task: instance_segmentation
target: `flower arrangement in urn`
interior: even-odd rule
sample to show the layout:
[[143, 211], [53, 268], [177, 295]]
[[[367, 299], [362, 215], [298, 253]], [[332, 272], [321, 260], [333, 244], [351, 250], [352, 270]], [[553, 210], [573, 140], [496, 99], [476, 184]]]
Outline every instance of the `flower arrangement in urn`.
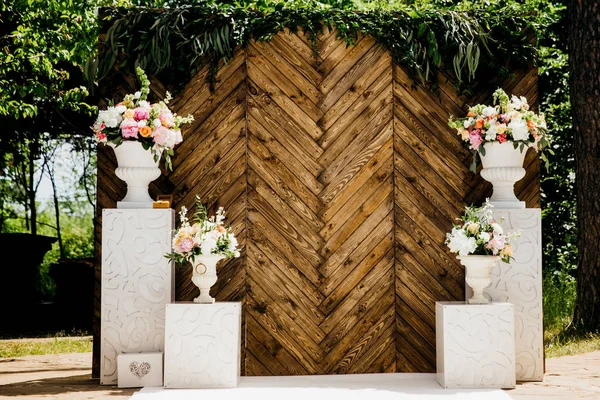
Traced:
[[210, 287], [217, 282], [216, 264], [222, 259], [226, 258], [239, 257], [240, 253], [237, 240], [230, 227], [226, 228], [223, 223], [225, 218], [225, 211], [221, 206], [215, 215], [208, 217], [207, 209], [197, 195], [194, 216], [194, 221], [192, 224], [187, 217], [188, 209], [182, 206], [180, 212], [180, 227], [175, 231], [172, 243], [173, 251], [164, 256], [181, 264], [189, 262], [192, 264], [192, 281], [200, 290], [200, 296], [193, 300], [199, 303], [214, 303], [214, 299], [209, 294]]
[[[530, 147], [538, 151], [542, 150], [549, 145], [546, 122], [543, 114], [537, 114], [531, 111], [526, 98], [522, 96], [518, 97], [514, 95], [510, 98], [503, 89], [499, 88], [493, 94], [494, 105], [479, 104], [469, 108], [466, 117], [457, 119], [451, 116], [449, 120], [449, 126], [457, 129], [457, 133], [473, 152], [473, 163], [470, 167], [474, 173], [478, 151], [482, 156], [486, 156], [486, 143], [503, 143], [510, 142], [514, 148], [518, 148], [522, 152]], [[546, 155], [542, 154], [542, 158], [547, 161]]]
[[133, 94], [127, 94], [122, 101], [116, 104], [110, 102], [106, 110], [99, 111], [98, 117], [92, 128], [96, 135], [97, 143], [111, 143], [116, 147], [128, 141], [138, 141], [145, 150], [151, 151], [156, 162], [163, 156], [167, 169], [172, 169], [171, 158], [174, 154], [173, 148], [183, 140], [180, 127], [194, 120], [193, 116], [182, 117], [173, 112], [168, 108], [168, 104], [171, 99], [171, 95], [168, 91], [164, 100], [152, 104], [147, 101], [147, 97], [150, 91], [150, 82], [143, 70], [138, 67], [136, 72], [141, 84], [141, 89]]
[[500, 260], [509, 263], [512, 259], [512, 247], [511, 240], [520, 236], [520, 232], [504, 232], [501, 224], [503, 219], [495, 220], [492, 209], [493, 207], [487, 199], [482, 207], [466, 206], [464, 215], [458, 219], [460, 223], [454, 225], [452, 231], [447, 234], [445, 243], [452, 253], [458, 253], [458, 258], [466, 269], [466, 281], [473, 290], [475, 295], [467, 301], [478, 305], [489, 302], [483, 295], [483, 290], [491, 283], [490, 274], [492, 265]]
[[[530, 147], [539, 152], [549, 147], [549, 143], [547, 125], [543, 115], [532, 112], [525, 97], [509, 96], [501, 89], [497, 89], [493, 95], [494, 106], [479, 104], [469, 108], [466, 117], [457, 119], [451, 116], [449, 120], [449, 126], [455, 128], [463, 141], [473, 153], [473, 161], [470, 168], [472, 172], [476, 172], [477, 158], [481, 156], [482, 168], [480, 174], [483, 179], [492, 183], [493, 191], [490, 201], [496, 206], [502, 208], [525, 208], [526, 204], [518, 199], [514, 192], [514, 185], [526, 175], [526, 171], [523, 167], [525, 155]], [[541, 156], [548, 168], [548, 157], [542, 151]], [[554, 153], [548, 148], [547, 152]]]

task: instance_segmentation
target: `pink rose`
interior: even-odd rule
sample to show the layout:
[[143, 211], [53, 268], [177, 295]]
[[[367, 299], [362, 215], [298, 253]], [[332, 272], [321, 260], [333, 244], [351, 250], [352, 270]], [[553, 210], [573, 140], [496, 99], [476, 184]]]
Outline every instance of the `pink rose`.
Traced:
[[473, 150], [477, 150], [483, 141], [482, 137], [477, 133], [473, 132], [469, 135], [470, 147]]
[[138, 126], [136, 121], [132, 119], [125, 119], [120, 125], [120, 127], [122, 131], [122, 136], [125, 138], [138, 138]]
[[140, 107], [139, 107], [134, 110], [135, 115], [134, 117], [136, 121], [145, 120], [147, 120], [149, 117], [149, 112], [146, 108]]

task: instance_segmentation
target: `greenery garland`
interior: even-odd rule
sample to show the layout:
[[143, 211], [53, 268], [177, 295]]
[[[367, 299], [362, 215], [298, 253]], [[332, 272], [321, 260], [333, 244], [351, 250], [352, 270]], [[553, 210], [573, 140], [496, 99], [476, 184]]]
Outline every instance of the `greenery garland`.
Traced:
[[211, 67], [208, 79], [213, 84], [220, 60], [230, 60], [236, 48], [246, 46], [251, 39], [262, 41], [269, 40], [285, 28], [295, 31], [302, 29], [316, 46], [317, 35], [326, 27], [337, 28], [339, 38], [345, 40], [349, 45], [355, 43], [359, 33], [370, 35], [388, 48], [394, 61], [408, 68], [414, 78], [435, 86], [438, 70], [453, 72], [457, 88], [467, 89], [483, 66], [502, 76], [510, 75], [510, 65], [523, 65], [536, 59], [536, 50], [530, 38], [531, 24], [520, 8], [513, 4], [506, 6], [490, 5], [468, 10], [454, 9], [423, 9], [407, 6], [401, 10], [365, 12], [319, 7], [294, 8], [281, 2], [267, 11], [262, 11], [207, 2], [200, 5], [163, 8], [104, 9], [100, 29], [105, 35], [98, 57], [86, 70], [88, 77], [105, 78], [119, 59], [121, 69], [131, 70], [138, 65], [151, 74], [165, 76], [167, 83], [175, 77], [183, 86], [202, 63], [209, 62]]

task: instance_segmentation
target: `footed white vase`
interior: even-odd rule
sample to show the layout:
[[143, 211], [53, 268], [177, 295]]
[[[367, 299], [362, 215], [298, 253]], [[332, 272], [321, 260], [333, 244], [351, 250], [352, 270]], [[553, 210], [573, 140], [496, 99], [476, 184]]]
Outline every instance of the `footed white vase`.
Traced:
[[528, 149], [526, 146], [521, 153], [520, 147], [514, 148], [513, 142], [490, 142], [484, 144], [485, 156], [480, 154], [482, 165], [482, 169], [480, 173], [483, 179], [493, 184], [493, 193], [489, 200], [497, 208], [525, 208], [525, 202], [518, 199], [514, 192], [514, 184], [525, 176], [526, 171], [523, 167], [524, 159]]
[[110, 144], [115, 153], [118, 165], [115, 171], [116, 176], [127, 183], [127, 192], [125, 196], [121, 201], [117, 202], [117, 208], [153, 208], [153, 201], [148, 192], [149, 183], [158, 178], [161, 174], [159, 167], [160, 155], [157, 161], [154, 160], [154, 155], [151, 150], [147, 150], [143, 148], [141, 143], [137, 141], [124, 141], [121, 145], [117, 146]]
[[210, 288], [216, 283], [217, 279], [216, 266], [219, 261], [225, 257], [221, 255], [210, 254], [205, 256], [206, 255], [197, 256], [192, 264], [193, 268], [192, 281], [200, 290], [200, 295], [194, 299], [194, 303], [204, 303], [211, 304], [215, 302], [214, 298], [210, 296]]
[[459, 256], [457, 257], [465, 267], [466, 282], [473, 290], [473, 296], [466, 301], [470, 304], [488, 304], [489, 300], [483, 296], [483, 290], [491, 284], [491, 268], [501, 257], [490, 255], [468, 255], [466, 256]]

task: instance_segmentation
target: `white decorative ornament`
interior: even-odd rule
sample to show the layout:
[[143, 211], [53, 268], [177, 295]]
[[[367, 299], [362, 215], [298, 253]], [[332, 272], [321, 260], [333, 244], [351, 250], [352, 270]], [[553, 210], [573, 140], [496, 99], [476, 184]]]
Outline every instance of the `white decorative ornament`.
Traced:
[[[171, 250], [171, 234], [175, 223], [174, 211], [170, 209], [129, 210], [125, 209], [104, 209], [102, 215], [101, 318], [100, 353], [100, 383], [104, 385], [112, 385], [117, 383], [117, 357], [123, 353], [161, 352], [164, 348], [164, 306], [174, 300], [174, 283], [173, 262], [163, 256]], [[147, 360], [135, 359], [130, 361], [142, 362]]]
[[523, 166], [525, 156], [529, 147], [525, 146], [522, 152], [519, 145], [515, 150], [513, 142], [489, 142], [482, 144], [485, 151], [485, 155], [480, 155], [483, 168], [480, 173], [483, 179], [493, 184], [493, 193], [489, 200], [497, 208], [525, 208], [525, 202], [518, 199], [514, 192], [514, 184], [525, 176], [526, 172]]
[[192, 264], [193, 270], [192, 277], [192, 281], [200, 290], [200, 295], [194, 299], [194, 303], [204, 303], [211, 304], [215, 302], [214, 298], [210, 296], [210, 289], [217, 281], [216, 265], [220, 260], [225, 258], [223, 255], [212, 254], [208, 255], [204, 255], [196, 256]]
[[165, 371], [164, 384], [165, 388], [217, 388], [236, 387], [238, 383], [240, 374], [241, 318], [241, 303], [231, 302], [226, 302], [211, 304], [197, 304], [188, 302], [170, 304], [166, 306]]
[[118, 166], [115, 171], [116, 176], [127, 183], [127, 192], [125, 197], [121, 201], [117, 202], [117, 208], [153, 208], [153, 201], [148, 192], [148, 187], [151, 182], [160, 177], [161, 173], [159, 168], [160, 152], [158, 158], [155, 162], [153, 151], [144, 149], [140, 141], [123, 141], [119, 146], [109, 143], [114, 150]]
[[118, 369], [118, 388], [139, 387], [159, 387], [163, 386], [163, 352], [143, 352], [141, 353], [128, 353], [120, 354], [117, 359]]
[[[542, 381], [544, 374], [544, 360], [542, 275], [541, 209], [494, 209], [494, 214], [498, 219], [505, 218], [501, 225], [506, 230], [520, 230], [521, 236], [511, 241], [513, 249], [513, 259], [510, 264], [500, 262], [493, 265], [491, 273], [492, 282], [490, 286], [484, 290], [484, 295], [488, 298], [514, 304], [515, 308], [516, 373], [516, 381]], [[467, 285], [466, 290], [467, 297], [471, 294], [471, 289]]]
[[[445, 388], [477, 389], [490, 388], [514, 388], [516, 384], [515, 379], [514, 305], [507, 303], [494, 303], [478, 305], [469, 305], [462, 302], [436, 302], [436, 347], [437, 371], [436, 378], [439, 384]], [[485, 398], [485, 395], [475, 395], [475, 398]]]
[[492, 266], [500, 260], [501, 257], [489, 255], [467, 255], [457, 257], [465, 267], [466, 282], [473, 289], [473, 296], [466, 301], [470, 304], [485, 304], [489, 303], [489, 300], [483, 296], [483, 290], [491, 284], [491, 275], [490, 275]]

